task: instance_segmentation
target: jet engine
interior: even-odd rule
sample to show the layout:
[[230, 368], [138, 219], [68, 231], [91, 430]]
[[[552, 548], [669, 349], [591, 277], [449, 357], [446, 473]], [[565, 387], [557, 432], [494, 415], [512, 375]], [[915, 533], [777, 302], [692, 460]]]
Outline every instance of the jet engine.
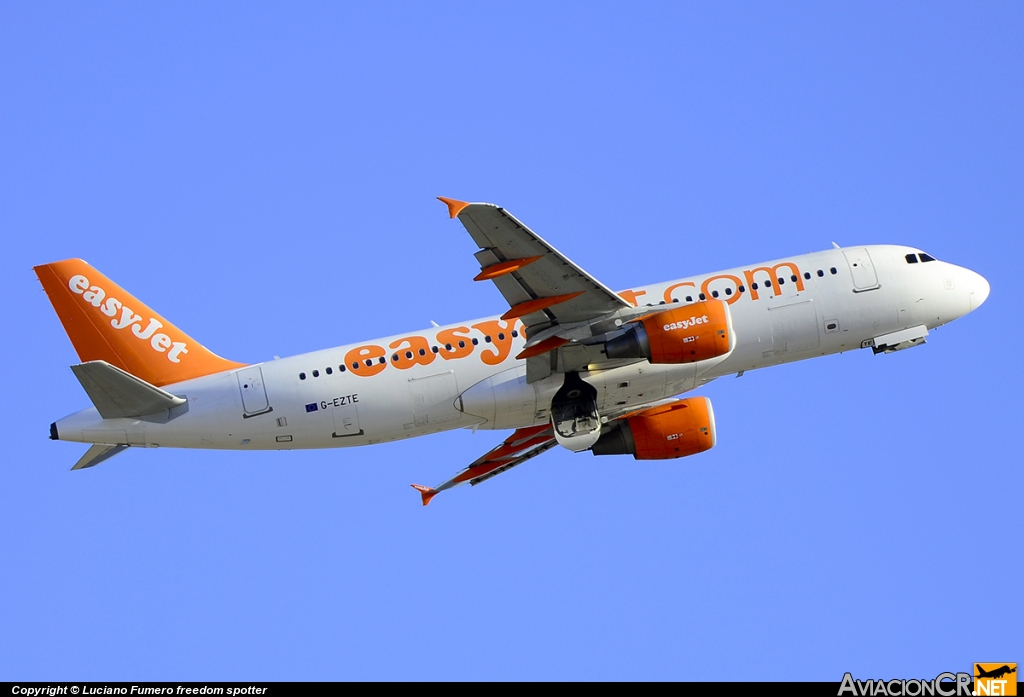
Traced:
[[605, 343], [605, 353], [609, 359], [645, 358], [653, 364], [686, 364], [723, 356], [731, 351], [735, 343], [728, 306], [721, 300], [707, 300], [648, 315], [633, 321], [623, 334], [613, 338]]
[[632, 454], [636, 460], [674, 459], [709, 450], [716, 444], [715, 419], [710, 399], [696, 396], [672, 404], [651, 408], [621, 419], [614, 428], [603, 433], [600, 438], [591, 448], [594, 455]]

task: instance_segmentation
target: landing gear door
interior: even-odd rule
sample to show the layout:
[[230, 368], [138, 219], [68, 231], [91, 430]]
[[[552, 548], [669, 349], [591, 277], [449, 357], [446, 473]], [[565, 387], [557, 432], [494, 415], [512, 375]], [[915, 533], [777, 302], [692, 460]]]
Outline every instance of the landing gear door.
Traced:
[[853, 279], [854, 292], [862, 292], [875, 289], [880, 286], [874, 265], [866, 248], [843, 249], [844, 255], [848, 263]]
[[260, 365], [239, 370], [236, 374], [241, 395], [244, 413], [242, 417], [247, 418], [272, 411], [268, 400]]

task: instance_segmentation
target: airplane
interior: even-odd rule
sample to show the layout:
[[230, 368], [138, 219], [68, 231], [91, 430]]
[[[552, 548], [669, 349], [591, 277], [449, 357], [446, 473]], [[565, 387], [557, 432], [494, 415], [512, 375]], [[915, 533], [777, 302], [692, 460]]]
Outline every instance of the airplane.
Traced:
[[1008, 674], [1017, 672], [1015, 663], [1013, 668], [1009, 665], [1005, 664], [988, 672], [982, 668], [980, 664], [976, 664], [976, 678], [989, 678], [998, 679]]
[[986, 301], [991, 287], [983, 276], [910, 247], [891, 245], [842, 247], [614, 292], [585, 271], [501, 207], [439, 197], [477, 245], [478, 281], [492, 281], [509, 305], [504, 314], [247, 365], [217, 356], [84, 261], [77, 258], [36, 266], [34, 270], [82, 362], [70, 367], [94, 405], [50, 424], [50, 439], [91, 444], [72, 470], [90, 468], [133, 446], [254, 450], [329, 448], [369, 445], [460, 428], [513, 430], [505, 440], [446, 481], [432, 487], [414, 485], [425, 507], [436, 494], [461, 484], [477, 485], [557, 446], [598, 455], [628, 454], [640, 460], [681, 458], [706, 451], [716, 445], [715, 415], [709, 398], [680, 396], [725, 375], [856, 349], [886, 354], [922, 345], [932, 329], [970, 313]]

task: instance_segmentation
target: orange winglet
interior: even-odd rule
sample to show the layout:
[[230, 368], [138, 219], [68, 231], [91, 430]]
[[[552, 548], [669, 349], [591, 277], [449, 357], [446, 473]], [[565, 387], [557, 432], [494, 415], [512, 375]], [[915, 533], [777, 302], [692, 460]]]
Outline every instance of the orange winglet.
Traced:
[[556, 296], [539, 298], [517, 304], [511, 308], [501, 316], [502, 321], [521, 317], [570, 300], [584, 293], [584, 291]]
[[470, 203], [444, 197], [437, 197], [439, 200], [447, 205], [450, 213], [450, 218], [456, 218], [463, 209], [470, 205]]
[[423, 506], [427, 506], [431, 500], [438, 492], [432, 488], [416, 484], [410, 485], [415, 489], [420, 492], [423, 504]]
[[541, 355], [568, 343], [568, 340], [556, 336], [552, 336], [531, 347], [525, 349], [516, 356], [516, 360], [526, 359]]
[[484, 268], [480, 272], [473, 280], [477, 281], [490, 280], [518, 270], [542, 258], [543, 255], [526, 258], [517, 259], [500, 262]]

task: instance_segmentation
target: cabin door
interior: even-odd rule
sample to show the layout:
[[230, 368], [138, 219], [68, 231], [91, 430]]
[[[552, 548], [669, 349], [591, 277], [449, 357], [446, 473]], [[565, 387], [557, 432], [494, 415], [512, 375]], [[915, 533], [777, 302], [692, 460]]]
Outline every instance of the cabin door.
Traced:
[[866, 248], [855, 248], [842, 250], [848, 263], [853, 279], [854, 292], [862, 292], [878, 288], [879, 284], [875, 268]]
[[254, 366], [239, 370], [236, 374], [243, 404], [244, 417], [250, 417], [272, 411], [268, 399], [260, 366]]

